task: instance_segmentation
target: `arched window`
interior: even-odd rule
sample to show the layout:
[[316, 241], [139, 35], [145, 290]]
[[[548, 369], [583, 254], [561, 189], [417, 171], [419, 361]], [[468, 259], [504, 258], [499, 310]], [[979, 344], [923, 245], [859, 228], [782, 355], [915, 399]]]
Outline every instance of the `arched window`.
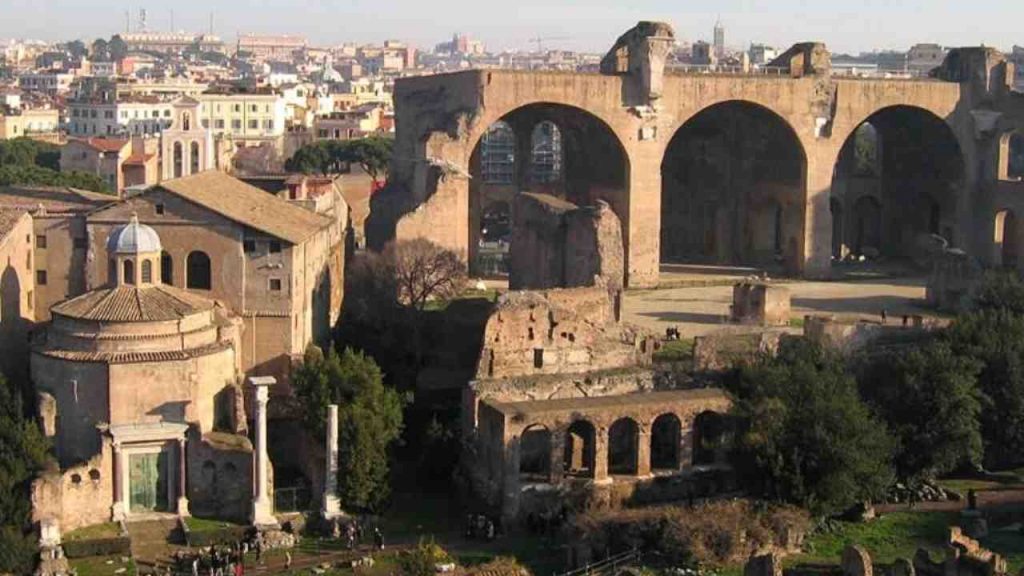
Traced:
[[181, 142], [175, 142], [173, 146], [173, 178], [180, 178], [183, 174], [183, 147]]
[[567, 429], [563, 462], [565, 471], [569, 475], [594, 478], [596, 449], [595, 451], [596, 430], [590, 422], [583, 420], [577, 420]]
[[161, 283], [168, 285], [174, 285], [174, 264], [171, 256], [168, 252], [164, 251], [161, 254], [161, 259], [160, 263], [161, 267]]
[[679, 470], [681, 463], [681, 424], [679, 418], [673, 414], [669, 413], [657, 417], [652, 425], [650, 454], [652, 470]]
[[482, 137], [481, 148], [481, 169], [483, 181], [489, 184], [512, 184], [514, 180], [515, 158], [515, 134], [509, 125], [500, 121], [492, 125]]
[[1024, 135], [1018, 133], [1010, 134], [1009, 143], [1008, 176], [1014, 179], [1020, 179], [1024, 178]]
[[191, 126], [191, 121], [189, 113], [183, 113], [182, 118], [182, 129], [185, 131], [189, 131]]
[[152, 283], [152, 262], [148, 259], [142, 261], [141, 266], [141, 283]]
[[115, 259], [111, 258], [108, 262], [108, 283], [112, 285], [117, 284], [117, 265]]
[[193, 174], [200, 172], [200, 151], [199, 142], [193, 141], [190, 145], [190, 173]]
[[521, 434], [519, 445], [519, 467], [520, 475], [528, 480], [547, 482], [550, 476], [551, 460], [551, 435], [548, 429], [542, 425], [532, 425]]
[[186, 265], [186, 284], [187, 289], [212, 290], [212, 277], [211, 262], [209, 257], [206, 253], [199, 251], [195, 251], [188, 254]]
[[531, 138], [531, 165], [530, 173], [532, 182], [542, 184], [555, 182], [561, 179], [562, 167], [562, 141], [561, 132], [555, 124], [549, 121], [543, 121], [534, 127]]
[[637, 423], [629, 418], [622, 418], [613, 423], [609, 429], [608, 452], [608, 470], [610, 474], [627, 475], [635, 475], [638, 469], [639, 437], [639, 429]]
[[135, 284], [135, 279], [134, 262], [131, 260], [125, 260], [123, 263], [123, 282], [126, 284]]

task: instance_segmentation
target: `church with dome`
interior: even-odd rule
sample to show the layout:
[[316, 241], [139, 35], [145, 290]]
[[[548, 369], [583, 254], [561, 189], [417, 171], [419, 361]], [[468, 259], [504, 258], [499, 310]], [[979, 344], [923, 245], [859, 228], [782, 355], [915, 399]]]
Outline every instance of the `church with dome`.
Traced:
[[313, 197], [276, 195], [215, 170], [169, 180], [125, 199], [57, 190], [10, 190], [0, 200], [0, 257], [8, 263], [0, 292], [0, 341], [28, 344], [0, 368], [10, 375], [23, 366], [35, 389], [40, 420], [57, 462], [33, 482], [33, 517], [45, 541], [86, 526], [108, 522], [196, 516], [265, 525], [274, 523], [274, 490], [315, 490], [323, 475], [316, 460], [304, 456], [320, 446], [305, 437], [289, 383], [291, 368], [310, 344], [327, 344], [342, 307], [348, 208], [337, 189]]
[[41, 397], [43, 425], [52, 433], [61, 472], [46, 478], [47, 489], [40, 491], [65, 528], [88, 524], [96, 518], [118, 519], [163, 512], [186, 516], [194, 511], [217, 517], [244, 518], [250, 497], [252, 447], [244, 433], [239, 347], [242, 322], [233, 312], [213, 300], [162, 283], [159, 273], [162, 244], [156, 231], [133, 217], [129, 223], [115, 228], [107, 239], [108, 283], [51, 308], [52, 322], [36, 335], [32, 348], [32, 378]]

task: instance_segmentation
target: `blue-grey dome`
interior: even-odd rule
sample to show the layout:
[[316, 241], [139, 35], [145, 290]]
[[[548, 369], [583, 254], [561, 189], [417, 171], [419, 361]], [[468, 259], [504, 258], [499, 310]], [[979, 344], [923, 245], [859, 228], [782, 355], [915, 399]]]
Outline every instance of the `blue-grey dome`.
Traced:
[[107, 246], [108, 252], [112, 254], [128, 254], [162, 252], [162, 247], [160, 238], [154, 229], [138, 222], [138, 217], [134, 215], [128, 224], [117, 227], [111, 233], [108, 239]]

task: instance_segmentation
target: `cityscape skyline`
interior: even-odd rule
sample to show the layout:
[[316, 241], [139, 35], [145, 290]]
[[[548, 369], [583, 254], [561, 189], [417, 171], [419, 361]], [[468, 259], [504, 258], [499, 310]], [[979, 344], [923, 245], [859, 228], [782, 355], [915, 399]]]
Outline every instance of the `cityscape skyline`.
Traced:
[[[543, 47], [599, 53], [606, 49], [607, 39], [639, 20], [665, 20], [674, 26], [680, 41], [712, 40], [713, 26], [719, 18], [727, 29], [726, 46], [743, 48], [753, 42], [784, 48], [801, 41], [825, 41], [832, 51], [852, 53], [892, 49], [904, 50], [919, 42], [935, 42], [946, 46], [989, 45], [1005, 50], [1024, 42], [1016, 36], [1012, 17], [986, 20], [989, 14], [1024, 13], [1024, 9], [1003, 0], [978, 0], [968, 10], [944, 1], [930, 6], [922, 0], [891, 2], [870, 0], [857, 7], [818, 6], [803, 0], [781, 0], [768, 9], [749, 0], [725, 0], [711, 12], [672, 6], [662, 0], [643, 0], [626, 7], [604, 0], [588, 3], [584, 19], [571, 1], [519, 3], [512, 19], [495, 19], [491, 9], [454, 0], [442, 0], [427, 6], [405, 0], [393, 1], [384, 6], [360, 0], [344, 3], [327, 0], [263, 0], [247, 10], [224, 0], [113, 4], [99, 0], [2, 0], [11, 7], [3, 12], [22, 15], [0, 21], [0, 38], [22, 38], [52, 41], [106, 37], [126, 30], [126, 10], [133, 30], [137, 25], [139, 8], [147, 9], [149, 31], [179, 30], [191, 32], [208, 31], [212, 19], [214, 33], [230, 43], [242, 32], [304, 35], [312, 44], [328, 46], [345, 42], [375, 42], [396, 38], [426, 49], [458, 32], [483, 40], [492, 51], [536, 48], [535, 38], [548, 39]], [[338, 27], [326, 28], [318, 24], [336, 18]], [[793, 12], [804, 15], [794, 24]]]

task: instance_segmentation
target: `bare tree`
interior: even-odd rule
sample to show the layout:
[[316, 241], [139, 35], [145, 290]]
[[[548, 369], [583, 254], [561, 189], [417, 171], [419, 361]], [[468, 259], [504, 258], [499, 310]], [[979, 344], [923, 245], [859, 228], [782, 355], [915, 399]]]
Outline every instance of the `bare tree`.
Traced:
[[397, 291], [397, 297], [400, 304], [421, 312], [428, 302], [435, 300], [449, 300], [463, 291], [466, 285], [466, 265], [457, 254], [426, 239], [417, 239], [392, 242], [384, 249], [384, 258], [391, 270]]

